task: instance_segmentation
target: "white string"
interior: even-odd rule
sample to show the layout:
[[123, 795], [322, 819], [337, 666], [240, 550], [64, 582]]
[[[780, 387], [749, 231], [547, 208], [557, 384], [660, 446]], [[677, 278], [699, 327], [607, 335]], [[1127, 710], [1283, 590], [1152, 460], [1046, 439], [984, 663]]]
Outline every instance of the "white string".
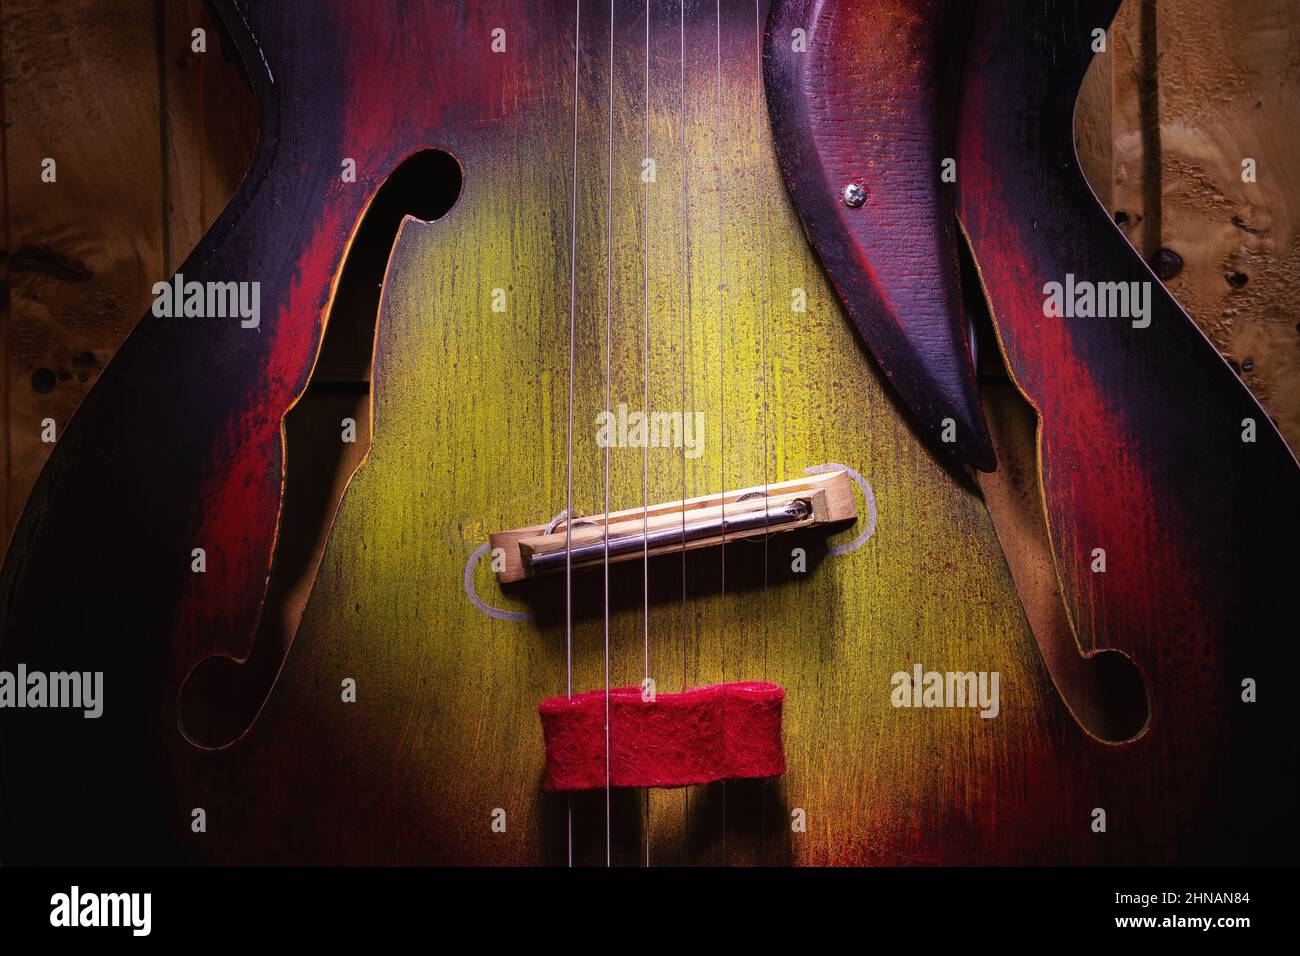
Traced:
[[[763, 452], [764, 528], [768, 530], [769, 511], [768, 492], [768, 471], [770, 448], [768, 425], [768, 384], [766, 306], [767, 293], [766, 282], [765, 205], [764, 184], [760, 181], [756, 190], [758, 206], [759, 287], [761, 388], [762, 406]], [[762, 34], [760, 10], [760, 0], [755, 0], [755, 156], [761, 157], [760, 131], [763, 118], [762, 93]], [[768, 587], [768, 555], [769, 535], [765, 534], [763, 541], [764, 553], [763, 585], [764, 601], [763, 628], [763, 678], [767, 679]]]
[[[645, 309], [644, 344], [644, 393], [643, 410], [647, 420], [650, 413], [649, 367], [650, 361], [650, 305], [649, 282], [650, 258], [650, 223], [649, 206], [650, 183], [643, 167], [644, 201], [644, 305]], [[649, 437], [647, 433], [643, 446], [643, 620], [646, 687], [650, 679], [649, 606], [648, 597], [648, 553]], [[645, 158], [650, 158], [650, 0], [645, 1]], [[646, 867], [650, 866], [650, 794], [647, 788], [644, 793], [645, 811]]]
[[[680, 142], [679, 151], [680, 181], [679, 268], [681, 279], [681, 299], [680, 308], [682, 328], [681, 387], [681, 410], [684, 424], [687, 413], [688, 277], [687, 265], [688, 239], [686, 228], [687, 210], [687, 176], [688, 160], [686, 138], [685, 24], [685, 0], [680, 1], [680, 82], [679, 105]], [[686, 690], [688, 649], [687, 632], [688, 609], [687, 591], [686, 511], [683, 507], [681, 516], [682, 534], [681, 562], [682, 582], [681, 627], [683, 673], [682, 690]], [[682, 441], [681, 501], [687, 498], [687, 463], [685, 441]], [[684, 793], [684, 825], [689, 821], [689, 788]]]
[[[573, 411], [575, 350], [577, 242], [578, 148], [580, 31], [580, 0], [575, 0], [575, 73], [571, 213], [571, 269], [569, 347], [567, 452], [565, 531], [566, 561], [566, 696], [572, 699], [572, 549], [571, 538], [573, 507]], [[568, 832], [568, 866], [573, 867], [573, 842], [572, 797], [566, 797]]]
[[[726, 474], [725, 385], [725, 286], [723, 231], [723, 203], [722, 180], [723, 155], [721, 134], [722, 122], [721, 11], [720, 0], [715, 0], [716, 24], [716, 79], [717, 83], [715, 129], [716, 159], [715, 163], [718, 210], [718, 237], [719, 259], [718, 289], [719, 297], [719, 365], [720, 399], [719, 403], [720, 439], [721, 520], [723, 529], [720, 542], [721, 560], [720, 594], [723, 600], [720, 605], [722, 616], [720, 638], [722, 680], [726, 681], [725, 561], [726, 554], [725, 515]], [[726, 780], [721, 783], [722, 797], [722, 847], [724, 866], [726, 861]]]
[[[768, 526], [768, 473], [770, 449], [768, 425], [768, 360], [766, 314], [767, 287], [765, 229], [765, 186], [760, 171], [757, 187], [758, 205], [759, 285], [761, 371], [762, 376], [763, 478], [765, 522], [765, 532]], [[763, 121], [762, 30], [760, 8], [760, 0], [755, 0], [755, 156], [761, 165], [761, 130]], [[768, 622], [770, 614], [769, 575], [769, 535], [765, 534], [763, 541], [763, 584], [764, 604], [762, 637], [763, 641], [763, 680], [768, 679]], [[761, 791], [760, 819], [763, 823], [760, 832], [760, 853], [766, 833], [766, 788]]]
[[[650, 257], [649, 179], [645, 177], [643, 168], [644, 202], [643, 210], [644, 230], [644, 269], [643, 273], [644, 299], [644, 414], [649, 417], [650, 307], [649, 281]], [[645, 678], [650, 679], [649, 642], [648, 583], [648, 509], [649, 487], [649, 443], [648, 438], [643, 444], [643, 621], [645, 652]], [[650, 158], [650, 2], [646, 0], [645, 9], [645, 106], [644, 153], [646, 158]]]
[[[612, 866], [611, 822], [610, 737], [610, 662], [609, 611], [609, 533], [610, 491], [610, 448], [606, 442], [604, 454], [604, 614], [605, 778], [606, 855], [607, 867]], [[611, 405], [612, 307], [612, 267], [613, 215], [612, 211], [614, 106], [613, 99], [614, 67], [614, 0], [610, 0], [609, 9], [610, 25], [608, 97], [609, 122], [608, 130], [607, 223], [607, 299], [605, 363], [605, 409], [608, 414]]]

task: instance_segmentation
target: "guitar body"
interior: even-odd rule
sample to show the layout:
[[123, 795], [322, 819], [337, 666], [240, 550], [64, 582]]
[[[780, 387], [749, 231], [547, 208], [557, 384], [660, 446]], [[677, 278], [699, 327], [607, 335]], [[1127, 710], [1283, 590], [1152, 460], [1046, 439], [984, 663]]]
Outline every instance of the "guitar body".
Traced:
[[[4, 668], [104, 670], [105, 716], [4, 714], [0, 859], [21, 861], [363, 864], [889, 864], [1146, 863], [1223, 860], [1251, 853], [1226, 835], [1254, 790], [1236, 756], [1251, 733], [1267, 744], [1281, 731], [1230, 720], [1198, 746], [1205, 723], [1179, 727], [1194, 703], [1222, 715], [1239, 699], [1223, 654], [1180, 660], [1184, 683], [1147, 680], [1152, 719], [1138, 740], [1106, 743], [1082, 727], [1062, 698], [1023, 612], [992, 522], [975, 486], [933, 454], [870, 357], [824, 273], [781, 176], [764, 97], [762, 52], [768, 5], [654, 1], [644, 4], [573, 2], [382, 3], [338, 0], [307, 16], [279, 4], [221, 6], [258, 89], [263, 127], [253, 168], [235, 200], [181, 270], [187, 278], [261, 281], [262, 324], [145, 317], [63, 436], [20, 523], [2, 577]], [[538, 703], [553, 695], [641, 683], [648, 675], [661, 693], [730, 681], [772, 681], [785, 688], [783, 777], [672, 789], [545, 794]], [[401, 219], [382, 274], [363, 431], [371, 441], [336, 503], [309, 590], [273, 641], [263, 607], [276, 590], [296, 462], [281, 425], [310, 389], [364, 218], [394, 171], [428, 149], [452, 156], [464, 177], [454, 203], [435, 219]], [[784, 480], [835, 463], [860, 476], [859, 523], [827, 535], [795, 533], [638, 562], [560, 573], [502, 590], [491, 573], [487, 533], [549, 520], [570, 505], [584, 515]], [[895, 707], [894, 674], [923, 670], [999, 673], [1000, 709]], [[601, 447], [597, 415], [619, 407], [703, 416], [695, 447]], [[192, 571], [192, 548], [204, 548], [206, 571]], [[339, 177], [344, 159], [355, 159], [355, 183]], [[1206, 629], [1211, 651], [1231, 635]]]

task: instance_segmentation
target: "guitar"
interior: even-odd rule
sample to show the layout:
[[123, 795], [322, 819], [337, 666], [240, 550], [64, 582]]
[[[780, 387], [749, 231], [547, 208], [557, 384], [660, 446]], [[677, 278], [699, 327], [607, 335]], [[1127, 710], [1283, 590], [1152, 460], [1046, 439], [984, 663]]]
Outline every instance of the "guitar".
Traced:
[[[119, 352], [66, 429], [22, 516], [0, 575], [0, 662], [6, 670], [103, 672], [104, 713], [0, 710], [0, 857], [9, 862], [408, 864], [971, 864], [1261, 862], [1294, 859], [1298, 834], [1286, 801], [1298, 756], [1276, 679], [1294, 666], [1297, 464], [1266, 416], [1110, 222], [1076, 167], [1070, 121], [1077, 89], [1115, 0], [859, 2], [548, 2], [258, 4], [218, 3], [253, 81], [262, 118], [257, 155], [235, 198]], [[639, 714], [718, 684], [779, 688], [781, 771], [659, 786], [613, 786], [610, 724], [600, 784], [553, 787], [538, 705], [590, 692]], [[981, 400], [976, 364], [1000, 360], [1033, 418], [1042, 533], [1059, 582], [1065, 634], [1031, 626], [982, 483], [1002, 452], [996, 409]], [[1080, 314], [1074, 281], [1137, 284], [1125, 315]], [[257, 299], [258, 314], [206, 315], [229, 282]], [[652, 508], [667, 529], [651, 550]]]

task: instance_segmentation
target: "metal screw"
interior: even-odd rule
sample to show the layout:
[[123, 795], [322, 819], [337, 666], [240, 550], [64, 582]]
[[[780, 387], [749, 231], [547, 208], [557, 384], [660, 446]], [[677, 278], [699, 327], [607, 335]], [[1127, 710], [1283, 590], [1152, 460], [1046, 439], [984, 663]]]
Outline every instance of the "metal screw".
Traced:
[[852, 182], [844, 186], [842, 193], [842, 198], [845, 204], [851, 208], [860, 208], [865, 202], [867, 197], [867, 193], [864, 187], [856, 182]]

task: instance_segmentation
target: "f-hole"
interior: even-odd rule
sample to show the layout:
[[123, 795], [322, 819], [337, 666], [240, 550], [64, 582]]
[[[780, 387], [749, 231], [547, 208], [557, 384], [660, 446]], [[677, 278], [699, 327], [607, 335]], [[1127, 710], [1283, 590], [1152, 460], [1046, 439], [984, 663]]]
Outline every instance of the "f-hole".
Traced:
[[997, 472], [979, 475], [979, 486], [1049, 676], [1067, 709], [1084, 732], [1108, 744], [1130, 741], [1144, 732], [1150, 718], [1150, 702], [1144, 679], [1132, 659], [1118, 650], [1104, 649], [1084, 657], [1071, 627], [1054, 569], [1051, 543], [1038, 482], [1037, 441], [1038, 415], [1014, 385], [1001, 354], [973, 259], [964, 241], [959, 243], [965, 308], [977, 343], [979, 393], [999, 464]]
[[401, 222], [407, 215], [430, 223], [450, 211], [461, 191], [462, 171], [456, 159], [445, 151], [428, 149], [409, 156], [390, 174], [367, 207], [347, 254], [328, 314], [321, 347], [306, 390], [285, 416], [284, 484], [279, 525], [265, 600], [248, 657], [242, 661], [217, 655], [199, 662], [182, 687], [178, 703], [181, 731], [197, 746], [216, 749], [232, 744], [254, 723], [269, 694], [289, 650], [309, 596], [341, 498], [370, 447], [371, 376], [382, 282]]

